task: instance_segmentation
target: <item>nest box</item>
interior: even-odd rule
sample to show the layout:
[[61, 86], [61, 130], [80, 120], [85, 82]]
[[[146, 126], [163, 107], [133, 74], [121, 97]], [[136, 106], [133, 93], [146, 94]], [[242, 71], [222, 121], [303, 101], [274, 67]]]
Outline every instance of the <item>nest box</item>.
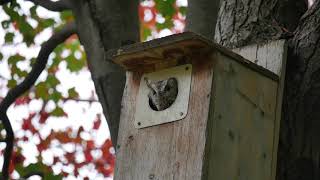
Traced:
[[[115, 180], [242, 180], [271, 180], [275, 178], [277, 151], [281, 106], [285, 52], [285, 46], [283, 41], [277, 41], [262, 45], [254, 45], [232, 51], [216, 44], [196, 34], [189, 32], [150, 41], [131, 45], [119, 49], [113, 57], [113, 61], [127, 70], [127, 79], [123, 97], [118, 139], [116, 150], [116, 163]], [[154, 102], [150, 98], [152, 94], [151, 85], [165, 91], [175, 86], [173, 93], [168, 95], [170, 99], [161, 110], [156, 109]], [[169, 83], [168, 79], [175, 79], [172, 87], [166, 89], [164, 83]]]

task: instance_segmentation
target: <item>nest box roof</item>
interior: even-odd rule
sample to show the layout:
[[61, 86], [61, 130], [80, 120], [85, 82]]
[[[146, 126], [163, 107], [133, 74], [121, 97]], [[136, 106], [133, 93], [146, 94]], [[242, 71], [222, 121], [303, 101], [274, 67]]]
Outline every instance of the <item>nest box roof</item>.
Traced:
[[117, 50], [110, 50], [107, 56], [111, 58], [115, 63], [120, 65], [125, 69], [131, 71], [152, 71], [159, 68], [175, 66], [180, 63], [181, 58], [184, 58], [192, 56], [194, 57], [199, 56], [206, 54], [207, 55], [212, 52], [217, 51], [230, 58], [273, 79], [278, 80], [279, 78], [276, 74], [248, 60], [226, 48], [211, 41], [197, 34], [190, 32], [185, 32], [183, 33], [169, 36], [145, 42], [132, 44], [130, 45], [124, 46]]

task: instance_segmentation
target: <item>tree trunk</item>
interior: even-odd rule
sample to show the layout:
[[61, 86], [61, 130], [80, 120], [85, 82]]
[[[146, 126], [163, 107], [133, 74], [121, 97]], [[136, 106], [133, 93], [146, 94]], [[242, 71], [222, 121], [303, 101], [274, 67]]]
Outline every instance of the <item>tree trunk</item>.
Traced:
[[320, 24], [320, 1], [318, 1], [303, 15], [306, 10], [307, 6], [304, 1], [288, 0], [223, 0], [220, 7], [219, 16], [217, 21], [215, 38], [217, 42], [230, 48], [238, 47], [254, 43], [261, 43], [272, 39], [287, 38], [291, 38], [288, 42], [289, 46], [286, 78], [283, 108], [280, 132], [280, 138], [278, 154], [277, 177], [278, 180], [316, 180], [320, 179], [320, 137], [320, 112], [318, 108], [320, 107]]
[[214, 35], [215, 27], [218, 14], [219, 4], [219, 0], [188, 0], [188, 8], [186, 20], [186, 27], [185, 31], [191, 31], [202, 35], [210, 39], [213, 39]]
[[84, 47], [87, 55], [89, 68], [94, 82], [96, 91], [100, 102], [103, 108], [104, 114], [107, 120], [113, 145], [115, 145], [117, 138], [122, 95], [125, 83], [125, 74], [124, 70], [107, 58], [106, 53], [108, 50], [118, 48], [122, 45], [140, 41], [139, 40], [138, 0], [132, 0], [128, 1], [122, 0], [94, 0], [90, 1], [84, 0], [72, 0], [73, 13], [74, 13], [78, 29], [78, 33], [80, 40]]

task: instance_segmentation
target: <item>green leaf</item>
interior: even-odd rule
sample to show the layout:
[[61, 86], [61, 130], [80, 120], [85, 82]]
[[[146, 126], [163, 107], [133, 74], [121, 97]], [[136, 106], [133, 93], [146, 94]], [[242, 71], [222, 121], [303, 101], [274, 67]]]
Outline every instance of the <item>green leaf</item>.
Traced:
[[75, 98], [79, 97], [79, 95], [77, 91], [76, 91], [74, 87], [72, 89], [71, 87], [68, 91], [69, 98]]
[[3, 29], [8, 29], [11, 22], [12, 21], [6, 20], [1, 22]]
[[19, 13], [14, 10], [14, 7], [2, 6], [4, 11], [5, 11], [12, 21], [17, 21], [20, 17]]
[[170, 29], [171, 28], [174, 26], [173, 22], [171, 20], [167, 20], [166, 18], [165, 22], [160, 24], [161, 23], [156, 23], [156, 28], [159, 30], [166, 29], [166, 28]]
[[42, 28], [45, 28], [53, 26], [55, 24], [55, 20], [50, 18], [49, 19], [45, 19], [42, 21], [40, 21], [40, 26], [41, 24]]
[[61, 98], [62, 100], [62, 94], [60, 92], [56, 91], [53, 92], [53, 93], [49, 95], [49, 99], [50, 99], [57, 103]]
[[183, 6], [179, 7], [179, 12], [183, 15], [185, 16], [187, 12], [187, 7]]
[[50, 113], [52, 116], [61, 117], [65, 115], [65, 113], [62, 108], [57, 106], [54, 110]]
[[48, 75], [46, 82], [48, 83], [48, 87], [53, 88], [55, 88], [59, 83], [60, 85], [60, 81], [53, 75]]
[[72, 72], [77, 72], [81, 70], [85, 65], [85, 61], [79, 60], [78, 60], [72, 55], [71, 55], [67, 57], [66, 60], [67, 64], [67, 68]]
[[33, 19], [38, 19], [39, 18], [36, 11], [37, 10], [37, 6], [32, 6], [29, 11], [30, 11], [30, 14]]
[[152, 31], [151, 30], [151, 29], [143, 27], [143, 32], [142, 36], [143, 40], [145, 40], [150, 36], [151, 36]]
[[47, 173], [44, 177], [44, 180], [62, 180], [63, 178], [63, 176], [61, 175], [55, 175], [52, 173], [48, 174]]
[[60, 13], [60, 17], [61, 19], [66, 21], [74, 19], [73, 18], [73, 16], [72, 11], [64, 11]]
[[41, 82], [35, 86], [36, 90], [35, 88], [35, 94], [36, 98], [42, 98], [44, 100], [48, 100], [49, 96], [48, 91], [48, 89], [45, 83], [43, 82]]
[[175, 14], [176, 10], [174, 6], [175, 2], [175, 0], [155, 0], [156, 5], [156, 9], [165, 17], [169, 17], [171, 20], [171, 17]]
[[14, 55], [10, 57], [9, 56], [8, 63], [9, 64], [13, 65], [20, 61], [24, 60], [26, 58], [18, 54], [17, 54], [15, 55]]
[[11, 80], [8, 80], [7, 87], [11, 89], [12, 88], [16, 86], [17, 85], [17, 81], [13, 79], [9, 79]]
[[4, 60], [3, 59], [3, 55], [0, 51], [0, 61]]
[[5, 38], [5, 43], [12, 43], [13, 42], [14, 34], [15, 33], [8, 32], [10, 33], [6, 33]]
[[36, 172], [42, 172], [43, 174], [47, 174], [48, 172], [48, 167], [43, 164], [42, 162], [39, 162], [34, 164], [30, 164], [26, 167], [21, 166], [23, 165], [17, 165], [15, 169], [19, 174], [19, 175], [23, 177], [24, 176], [26, 176]]
[[25, 77], [29, 74], [28, 73], [27, 71], [22, 71], [22, 70], [17, 68], [15, 72], [21, 79], [21, 77]]

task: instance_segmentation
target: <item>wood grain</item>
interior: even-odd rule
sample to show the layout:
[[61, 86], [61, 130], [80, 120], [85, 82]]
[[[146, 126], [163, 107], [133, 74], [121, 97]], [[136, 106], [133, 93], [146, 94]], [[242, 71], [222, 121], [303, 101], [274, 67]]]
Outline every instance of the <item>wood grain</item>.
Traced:
[[277, 154], [278, 144], [279, 138], [280, 124], [282, 109], [283, 94], [284, 88], [284, 83], [286, 71], [287, 53], [287, 44], [285, 40], [278, 40], [274, 41], [260, 45], [253, 45], [242, 47], [244, 48], [234, 49], [233, 51], [253, 62], [254, 62], [263, 67], [275, 73], [280, 77], [277, 96], [277, 103], [276, 116], [275, 127], [274, 142], [273, 158], [272, 166], [273, 164], [271, 179], [275, 179], [276, 174]]
[[211, 125], [212, 133], [207, 140], [211, 147], [206, 157], [209, 163], [205, 180], [223, 179], [252, 180], [270, 180], [271, 177], [275, 127], [275, 116], [277, 97], [277, 91], [278, 85], [276, 81], [263, 76], [228, 58], [222, 55], [218, 58], [215, 65], [214, 88], [212, 96], [212, 104], [208, 122], [212, 121]]
[[122, 110], [120, 125], [118, 143], [118, 147], [116, 152], [117, 162], [115, 175], [115, 179], [120, 180], [138, 180], [151, 179], [168, 180], [172, 179], [177, 180], [192, 180], [201, 178], [205, 145], [207, 118], [209, 107], [212, 79], [212, 61], [193, 61], [193, 67], [189, 107], [187, 116], [183, 120], [142, 129], [138, 129], [134, 128], [134, 122], [135, 102], [139, 86], [139, 74], [132, 72], [127, 73], [127, 83], [123, 99]]
[[[188, 113], [186, 117], [180, 121], [139, 129], [134, 128], [134, 116], [136, 108], [136, 99], [140, 84], [140, 80], [143, 72], [139, 71], [127, 72], [127, 81], [122, 103], [122, 110], [119, 131], [118, 144], [116, 148], [116, 163], [115, 180], [122, 180], [217, 180], [273, 180], [275, 175], [281, 108], [286, 48], [284, 42], [277, 41], [266, 45], [245, 48], [238, 50], [240, 54], [249, 58], [249, 60], [241, 60], [237, 55], [216, 49], [211, 49], [210, 53], [189, 53], [184, 62], [192, 63], [193, 67]], [[254, 61], [274, 72], [266, 70], [260, 70], [264, 68], [253, 63]], [[138, 52], [130, 52], [129, 57], [136, 56]], [[274, 74], [280, 75], [280, 80], [269, 73]], [[122, 56], [127, 62], [126, 56]], [[173, 43], [170, 47], [174, 47]]]
[[262, 67], [267, 69], [273, 72], [279, 76], [280, 77], [286, 75], [281, 72], [285, 72], [285, 68], [286, 60], [286, 41], [284, 40], [275, 40], [277, 41], [272, 41], [261, 45], [257, 44], [246, 46], [241, 48], [235, 49], [233, 51], [238, 54]]
[[189, 59], [185, 57], [189, 57], [195, 54], [203, 54], [213, 53], [217, 51], [230, 58], [242, 64], [243, 64], [249, 68], [259, 72], [264, 75], [276, 80], [278, 80], [278, 76], [273, 72], [259, 66], [253, 62], [248, 60], [228, 49], [202, 36], [195, 33], [189, 32], [185, 32], [183, 33], [177, 34], [141, 43], [132, 44], [127, 46], [121, 47], [121, 49], [113, 50], [108, 51], [106, 56], [113, 60], [116, 64], [118, 64], [127, 70], [134, 71], [139, 71], [150, 72], [164, 68], [172, 67], [180, 64], [184, 64], [189, 63]]

